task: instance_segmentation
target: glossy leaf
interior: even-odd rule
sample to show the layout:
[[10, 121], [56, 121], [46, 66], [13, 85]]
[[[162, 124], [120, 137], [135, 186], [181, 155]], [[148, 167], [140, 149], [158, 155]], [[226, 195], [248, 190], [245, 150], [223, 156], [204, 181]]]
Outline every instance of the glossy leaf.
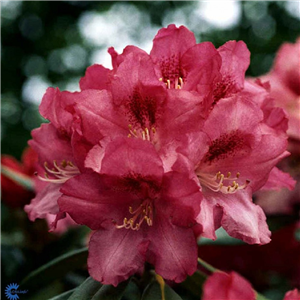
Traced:
[[101, 282], [95, 281], [92, 277], [88, 277], [81, 285], [76, 288], [74, 292], [68, 299], [69, 300], [89, 300], [94, 299], [93, 297], [102, 286]]
[[128, 281], [123, 281], [125, 282], [121, 282], [117, 287], [115, 287], [111, 285], [103, 285], [92, 298], [92, 300], [121, 300], [122, 297], [128, 284]]
[[82, 248], [84, 249], [75, 250], [67, 253], [49, 262], [31, 273], [21, 282], [20, 286], [31, 287], [40, 287], [50, 283], [54, 280], [61, 278], [66, 274], [71, 271], [81, 267], [85, 265], [87, 260], [88, 252], [88, 248]]
[[161, 286], [157, 281], [150, 283], [146, 288], [142, 296], [142, 299], [140, 300], [182, 300], [182, 299], [173, 289], [166, 285], [164, 285], [164, 289], [161, 289]]
[[68, 300], [71, 295], [72, 295], [75, 290], [76, 289], [72, 289], [72, 290], [67, 291], [50, 299], [48, 300]]
[[269, 299], [260, 294], [256, 292], [256, 300], [269, 300]]
[[201, 297], [203, 284], [207, 278], [207, 275], [202, 272], [203, 271], [197, 270], [192, 276], [188, 276], [185, 281], [180, 284], [183, 288], [187, 290], [197, 297], [199, 300]]

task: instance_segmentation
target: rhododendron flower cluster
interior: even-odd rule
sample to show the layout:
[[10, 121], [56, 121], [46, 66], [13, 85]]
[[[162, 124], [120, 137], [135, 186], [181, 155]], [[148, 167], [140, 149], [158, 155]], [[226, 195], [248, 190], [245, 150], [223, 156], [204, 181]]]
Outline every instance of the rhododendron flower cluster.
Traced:
[[86, 225], [94, 231], [90, 239], [88, 265], [91, 276], [102, 283], [116, 285], [133, 274], [143, 272], [145, 262], [149, 262], [163, 278], [179, 282], [195, 272], [197, 267], [197, 239], [199, 235], [215, 239], [215, 230], [221, 226], [232, 236], [251, 244], [264, 244], [270, 242], [270, 233], [263, 210], [252, 202], [252, 193], [258, 190], [268, 182], [270, 186], [280, 186], [291, 178], [274, 167], [280, 160], [288, 155], [286, 138], [287, 121], [284, 111], [274, 106], [269, 94], [260, 83], [244, 86], [245, 72], [250, 62], [250, 53], [243, 41], [230, 41], [217, 49], [209, 42], [197, 43], [192, 32], [182, 26], [169, 25], [159, 31], [154, 40], [150, 54], [134, 46], [127, 46], [120, 55], [112, 47], [108, 50], [112, 58], [112, 70], [97, 64], [89, 67], [80, 82], [81, 91], [72, 93], [53, 88], [47, 90], [40, 106], [40, 114], [51, 122], [33, 131], [30, 145], [39, 155], [39, 161], [44, 170], [37, 175], [45, 185], [26, 209], [31, 219], [44, 218], [46, 214], [57, 215], [52, 230], [67, 214], [78, 224]]
[[[299, 113], [300, 109], [300, 70], [299, 66], [300, 62], [300, 38], [298, 38], [295, 44], [285, 43], [279, 48], [271, 71], [267, 75], [262, 76], [262, 80], [269, 81], [271, 86], [270, 93], [275, 100], [277, 105], [284, 108], [287, 112], [289, 117], [289, 127], [287, 132], [290, 138], [300, 142], [300, 117]], [[298, 152], [299, 154], [299, 147]]]

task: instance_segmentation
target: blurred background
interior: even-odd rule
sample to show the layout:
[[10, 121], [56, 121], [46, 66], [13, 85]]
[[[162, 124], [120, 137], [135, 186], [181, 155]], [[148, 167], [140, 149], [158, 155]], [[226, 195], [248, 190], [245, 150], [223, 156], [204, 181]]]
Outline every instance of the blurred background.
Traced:
[[[164, 27], [171, 23], [186, 26], [195, 33], [197, 42], [210, 41], [217, 47], [229, 40], [241, 40], [245, 41], [251, 53], [251, 65], [247, 72], [247, 76], [257, 76], [267, 73], [271, 68], [276, 52], [283, 42], [295, 42], [300, 33], [300, 14], [299, 1], [213, 1], [207, 2], [191, 1], [1, 1], [1, 116], [1, 153], [11, 155], [19, 160], [30, 136], [30, 131], [46, 121], [38, 114], [38, 106], [47, 87], [57, 87], [61, 90], [75, 91], [79, 90], [78, 80], [84, 75], [86, 67], [96, 63], [111, 67], [110, 58], [106, 49], [112, 46], [120, 53], [126, 45], [134, 44], [147, 51], [151, 50], [153, 39], [159, 28]], [[19, 280], [36, 267], [64, 252], [67, 244], [70, 250], [84, 244], [85, 231], [79, 234], [80, 238], [72, 231], [60, 238], [50, 235], [45, 236], [47, 228], [43, 221], [31, 224], [21, 210], [12, 210], [2, 203], [2, 271], [5, 277], [4, 283]], [[61, 283], [44, 292], [47, 296], [39, 295], [37, 299], [45, 299], [65, 289]], [[73, 285], [81, 280], [76, 281], [77, 274], [73, 279]], [[30, 227], [30, 236], [26, 230]], [[42, 254], [36, 258], [37, 253]]]

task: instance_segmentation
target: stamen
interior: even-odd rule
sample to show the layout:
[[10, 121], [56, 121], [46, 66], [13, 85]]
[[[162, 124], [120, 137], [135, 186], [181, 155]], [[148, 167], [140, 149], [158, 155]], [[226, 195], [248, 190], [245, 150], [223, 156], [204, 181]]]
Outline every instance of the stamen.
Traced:
[[145, 127], [145, 129], [137, 129], [139, 130], [133, 129], [133, 128], [131, 124], [128, 125], [129, 131], [130, 133], [126, 136], [129, 138], [133, 137], [138, 138], [142, 138], [140, 139], [146, 140], [151, 142], [153, 138], [155, 133], [156, 133], [156, 129], [153, 127], [152, 126], [150, 131], [149, 128]]
[[[244, 184], [240, 185], [236, 180], [240, 177], [240, 173], [238, 172], [235, 178], [231, 177], [231, 172], [228, 172], [226, 178], [220, 171], [218, 172], [217, 172], [215, 176], [209, 175], [211, 174], [199, 173], [197, 176], [201, 184], [207, 187], [211, 190], [215, 192], [219, 192], [219, 191], [226, 194], [230, 193], [234, 193], [239, 190], [244, 189], [247, 187], [250, 182], [249, 180], [246, 180]], [[224, 185], [224, 181], [228, 181], [228, 184]]]
[[[58, 165], [56, 160], [53, 161], [54, 168], [50, 169], [47, 162], [44, 163], [44, 167], [46, 171], [44, 175], [44, 177], [38, 175], [37, 172], [35, 174], [40, 180], [53, 183], [63, 183], [65, 182], [72, 177], [80, 173], [78, 169], [72, 162], [63, 160], [60, 164], [61, 165]], [[55, 177], [50, 179], [49, 175]]]
[[[183, 78], [181, 77], [172, 78], [172, 88], [178, 89], [182, 89], [183, 87]], [[171, 79], [165, 79], [165, 80], [165, 84], [168, 89], [171, 89]], [[163, 78], [159, 78], [159, 81], [162, 82], [164, 81], [164, 79]]]
[[179, 84], [181, 90], [183, 87], [183, 80], [180, 76], [179, 79]]
[[170, 80], [169, 79], [165, 81], [167, 81], [167, 83], [166, 84], [168, 89], [170, 89]]
[[148, 199], [144, 201], [143, 202], [138, 208], [134, 210], [130, 205], [129, 209], [129, 213], [133, 215], [133, 217], [128, 220], [126, 217], [123, 219], [123, 223], [124, 224], [120, 225], [114, 224], [117, 229], [125, 228], [126, 229], [139, 230], [141, 225], [145, 220], [148, 226], [152, 226], [153, 222], [152, 201]]

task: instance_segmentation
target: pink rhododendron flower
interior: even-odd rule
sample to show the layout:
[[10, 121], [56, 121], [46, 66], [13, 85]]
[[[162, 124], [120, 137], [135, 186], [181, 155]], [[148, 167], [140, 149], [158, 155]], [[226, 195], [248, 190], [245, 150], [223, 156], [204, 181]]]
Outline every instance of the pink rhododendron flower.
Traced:
[[284, 185], [292, 185], [290, 178], [274, 168], [277, 162], [286, 155], [286, 116], [282, 110], [275, 108], [266, 88], [258, 83], [248, 85], [244, 83], [245, 72], [249, 64], [250, 53], [243, 42], [230, 41], [217, 49], [210, 42], [196, 43], [193, 33], [183, 26], [171, 25], [160, 30], [154, 39], [150, 54], [134, 46], [127, 46], [121, 55], [112, 48], [108, 49], [112, 59], [112, 70], [99, 65], [90, 66], [80, 81], [81, 92], [69, 93], [50, 88], [45, 94], [40, 109], [41, 114], [51, 122], [33, 131], [31, 145], [39, 155], [40, 163], [48, 175], [38, 177], [44, 182], [37, 196], [26, 209], [31, 219], [55, 215], [54, 225], [68, 213], [76, 223], [90, 227], [94, 232], [90, 240], [88, 265], [91, 276], [105, 284], [116, 285], [133, 274], [143, 272], [144, 262], [149, 262], [163, 278], [179, 282], [196, 270], [197, 262], [197, 247], [194, 229], [198, 228], [203, 236], [214, 239], [216, 229], [222, 225], [229, 234], [250, 243], [264, 244], [270, 242], [270, 235], [262, 209], [252, 202], [252, 194], [267, 183], [277, 188], [284, 177]]
[[[255, 243], [264, 244], [269, 242], [270, 233], [268, 229], [263, 211], [260, 207], [252, 203], [252, 193], [262, 187], [267, 179], [271, 170], [280, 159], [288, 154], [285, 150], [287, 142], [283, 136], [277, 136], [274, 130], [263, 123], [263, 112], [252, 101], [235, 96], [218, 102], [208, 117], [202, 129], [203, 133], [189, 135], [186, 148], [178, 149], [188, 160], [189, 167], [199, 181], [204, 198], [201, 204], [201, 211], [197, 221], [203, 226], [203, 235], [215, 239], [215, 230], [221, 226], [232, 236], [243, 240], [248, 243]], [[177, 162], [173, 168], [178, 170], [185, 169], [182, 157], [181, 163]], [[222, 118], [225, 111], [226, 117]]]
[[213, 103], [209, 104], [215, 105], [220, 99], [229, 97], [235, 94], [243, 89], [244, 85], [245, 73], [250, 63], [250, 53], [247, 47], [243, 41], [230, 41], [219, 47], [217, 51], [220, 55], [222, 59], [222, 63], [219, 76], [214, 80], [213, 95]]
[[297, 289], [293, 289], [295, 290], [288, 291], [285, 295], [283, 300], [300, 300], [300, 291], [297, 290]]
[[175, 25], [170, 25], [166, 28], [163, 28], [158, 32], [153, 41], [153, 47], [151, 51], [150, 56], [155, 66], [157, 77], [160, 81], [164, 82], [167, 88], [172, 89], [182, 89], [191, 91], [206, 92], [212, 86], [214, 79], [218, 76], [221, 62], [221, 58], [212, 43], [208, 42], [197, 44], [193, 33], [183, 26], [178, 27], [177, 29]]
[[203, 288], [203, 295], [202, 300], [232, 300], [236, 299], [243, 300], [256, 300], [256, 295], [250, 283], [245, 279], [238, 274], [234, 272], [230, 272], [229, 274], [222, 272], [217, 272], [213, 273], [205, 282]]
[[[59, 190], [62, 184], [75, 175], [80, 173], [76, 164], [70, 139], [72, 134], [72, 128], [73, 116], [65, 109], [73, 102], [71, 93], [66, 92], [62, 93], [57, 89], [49, 88], [43, 98], [40, 108], [40, 114], [52, 122], [48, 124], [44, 124], [39, 128], [32, 131], [33, 140], [29, 141], [30, 146], [35, 150], [39, 157], [40, 169], [44, 169], [44, 175], [38, 175], [39, 180], [36, 183], [36, 190], [37, 194], [30, 204], [25, 206], [25, 210], [28, 214], [30, 220], [33, 221], [37, 218], [53, 218], [48, 215], [59, 215], [59, 219], [65, 217], [59, 213], [59, 209], [57, 201], [61, 194]], [[55, 222], [50, 227], [55, 230], [56, 224]]]
[[185, 175], [175, 172], [164, 173], [162, 163], [152, 144], [138, 139], [119, 138], [107, 145], [100, 172], [80, 175], [73, 178], [64, 184], [62, 191], [64, 195], [59, 199], [59, 205], [62, 211], [68, 212], [77, 223], [86, 225], [95, 231], [90, 240], [88, 264], [91, 276], [105, 284], [111, 284], [116, 285], [138, 271], [143, 270], [144, 262], [147, 261], [154, 265], [156, 272], [165, 278], [179, 282], [195, 272], [197, 264], [197, 244], [191, 227], [196, 223], [195, 218], [199, 212], [201, 196], [196, 183]]
[[300, 85], [300, 37], [294, 44], [290, 43], [284, 43], [280, 48], [277, 53], [272, 70], [267, 74], [261, 77], [263, 81], [269, 81], [271, 88], [271, 95], [276, 101], [277, 105], [285, 109], [289, 117], [289, 123], [288, 134], [292, 139], [300, 140]]
[[86, 140], [95, 145], [88, 155], [84, 165], [96, 171], [100, 169], [102, 157], [96, 156], [101, 160], [95, 161], [94, 154], [105, 149], [104, 144], [118, 137], [127, 137], [146, 140], [152, 143], [163, 158], [165, 170], [169, 170], [175, 159], [174, 150], [186, 133], [196, 129], [200, 130], [203, 121], [201, 104], [203, 99], [197, 94], [182, 90], [178, 92], [165, 89], [163, 84], [155, 76], [154, 67], [150, 57], [145, 53], [136, 54], [130, 53], [123, 60], [111, 81], [111, 90], [89, 90], [90, 96], [73, 107], [80, 118], [82, 134]]

